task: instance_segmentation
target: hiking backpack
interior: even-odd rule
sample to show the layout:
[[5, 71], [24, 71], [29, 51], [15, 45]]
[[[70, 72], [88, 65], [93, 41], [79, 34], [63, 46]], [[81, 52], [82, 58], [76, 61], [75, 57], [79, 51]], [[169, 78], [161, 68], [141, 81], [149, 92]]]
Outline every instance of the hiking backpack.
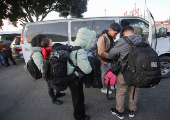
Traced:
[[[95, 43], [92, 49], [92, 54], [95, 58], [99, 59], [98, 50], [97, 44], [98, 40], [98, 38], [95, 42]], [[102, 36], [104, 37], [104, 42], [106, 47], [106, 45], [107, 39], [103, 34]]]
[[77, 50], [81, 48], [82, 47], [78, 46], [71, 48], [71, 47], [67, 45], [63, 45], [61, 44], [56, 46], [55, 44], [54, 44], [51, 50], [50, 57], [49, 55], [49, 60], [46, 59], [44, 62], [43, 71], [44, 69], [44, 76], [50, 83], [53, 88], [59, 91], [63, 91], [63, 90], [67, 89], [68, 85], [68, 81], [73, 79], [77, 76], [73, 73], [75, 72], [71, 73], [73, 74], [67, 75], [67, 60], [69, 61], [72, 66], [73, 62], [69, 59], [69, 53], [73, 50]]
[[37, 67], [32, 58], [31, 56], [30, 59], [27, 63], [27, 68], [32, 77], [36, 80], [37, 79], [43, 78], [42, 77], [42, 73], [41, 72]]
[[124, 77], [124, 79], [127, 85], [142, 88], [148, 88], [152, 87], [156, 85], [160, 82], [161, 78], [160, 62], [157, 54], [151, 47], [151, 46], [143, 42], [147, 40], [144, 38], [142, 38], [142, 42], [135, 44], [133, 44], [131, 40], [126, 36], [123, 37], [123, 38], [130, 46], [129, 52], [128, 54], [123, 61], [126, 62], [126, 66], [122, 66], [122, 73]]

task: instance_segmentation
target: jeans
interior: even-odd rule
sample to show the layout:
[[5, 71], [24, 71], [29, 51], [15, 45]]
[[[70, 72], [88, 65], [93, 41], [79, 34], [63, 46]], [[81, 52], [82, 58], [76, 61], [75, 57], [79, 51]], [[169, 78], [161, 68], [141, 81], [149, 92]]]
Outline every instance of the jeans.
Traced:
[[4, 58], [3, 57], [1, 53], [0, 54], [0, 64], [5, 64]]
[[48, 90], [48, 92], [50, 96], [53, 101], [57, 99], [56, 98], [54, 90], [51, 86], [49, 81], [45, 81], [47, 82]]
[[105, 64], [101, 63], [101, 78], [103, 86], [103, 89], [106, 89], [107, 87], [107, 85], [105, 83], [105, 78], [106, 74], [109, 70], [111, 66], [111, 63], [109, 63]]

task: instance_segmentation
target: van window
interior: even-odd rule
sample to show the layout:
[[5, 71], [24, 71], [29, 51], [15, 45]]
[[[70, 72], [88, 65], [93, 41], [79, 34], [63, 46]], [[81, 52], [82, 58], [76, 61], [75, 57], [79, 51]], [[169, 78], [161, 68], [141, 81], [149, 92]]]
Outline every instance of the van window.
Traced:
[[105, 29], [109, 30], [110, 28], [110, 24], [116, 21], [114, 20], [91, 20], [89, 21], [73, 21], [71, 24], [71, 33], [72, 41], [74, 41], [76, 37], [77, 33], [80, 28], [85, 27], [91, 30], [94, 30], [96, 33], [96, 37], [100, 36], [103, 30]]
[[46, 36], [52, 40], [54, 42], [67, 42], [68, 40], [68, 22], [56, 22], [58, 23], [53, 23], [37, 24], [30, 25], [28, 26], [27, 37], [27, 41], [28, 43], [31, 42], [32, 38], [39, 34], [42, 34]]
[[[141, 35], [141, 36], [146, 38], [147, 39], [148, 39], [149, 33], [149, 25], [142, 21], [143, 20], [135, 19], [123, 19], [121, 22], [121, 26], [122, 28], [128, 26], [129, 25], [133, 27], [135, 28], [133, 29], [139, 29], [137, 30], [138, 32], [139, 33], [135, 33], [140, 35]], [[121, 33], [121, 37], [123, 35], [122, 31]]]

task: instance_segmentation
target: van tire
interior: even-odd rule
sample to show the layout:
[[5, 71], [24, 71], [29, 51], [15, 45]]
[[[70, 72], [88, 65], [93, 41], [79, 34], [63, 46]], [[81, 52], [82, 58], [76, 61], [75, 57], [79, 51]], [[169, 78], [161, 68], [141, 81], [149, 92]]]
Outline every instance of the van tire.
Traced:
[[160, 57], [160, 61], [161, 69], [162, 79], [165, 79], [170, 77], [170, 57], [166, 56], [162, 56]]

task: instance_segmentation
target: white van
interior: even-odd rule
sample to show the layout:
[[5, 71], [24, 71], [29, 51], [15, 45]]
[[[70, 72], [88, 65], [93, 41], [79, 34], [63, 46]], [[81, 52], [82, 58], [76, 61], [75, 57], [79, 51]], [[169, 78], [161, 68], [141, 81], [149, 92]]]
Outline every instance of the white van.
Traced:
[[[54, 43], [71, 44], [75, 39], [76, 35], [78, 31], [81, 27], [85, 27], [91, 30], [92, 30], [96, 31], [97, 35], [101, 34], [104, 29], [109, 29], [112, 22], [116, 22], [120, 24], [122, 28], [128, 25], [135, 26], [142, 28], [143, 32], [141, 33], [143, 37], [145, 37], [150, 43], [153, 48], [158, 54], [160, 56], [162, 73], [162, 78], [166, 78], [170, 77], [170, 67], [169, 69], [170, 63], [170, 47], [169, 49], [170, 44], [170, 40], [166, 38], [163, 38], [160, 33], [160, 38], [157, 38], [157, 35], [155, 26], [153, 18], [151, 14], [147, 8], [148, 17], [148, 21], [140, 17], [131, 16], [115, 17], [111, 17], [87, 18], [69, 19], [55, 20], [38, 22], [32, 23], [28, 23], [24, 26], [23, 31], [21, 35], [21, 41], [23, 53], [25, 61], [26, 64], [30, 58], [30, 53], [28, 48], [32, 45], [30, 43], [32, 39], [32, 38], [38, 34], [42, 34], [50, 38], [51, 38]], [[122, 35], [121, 31], [120, 34], [117, 35], [116, 40], [118, 40]]]

